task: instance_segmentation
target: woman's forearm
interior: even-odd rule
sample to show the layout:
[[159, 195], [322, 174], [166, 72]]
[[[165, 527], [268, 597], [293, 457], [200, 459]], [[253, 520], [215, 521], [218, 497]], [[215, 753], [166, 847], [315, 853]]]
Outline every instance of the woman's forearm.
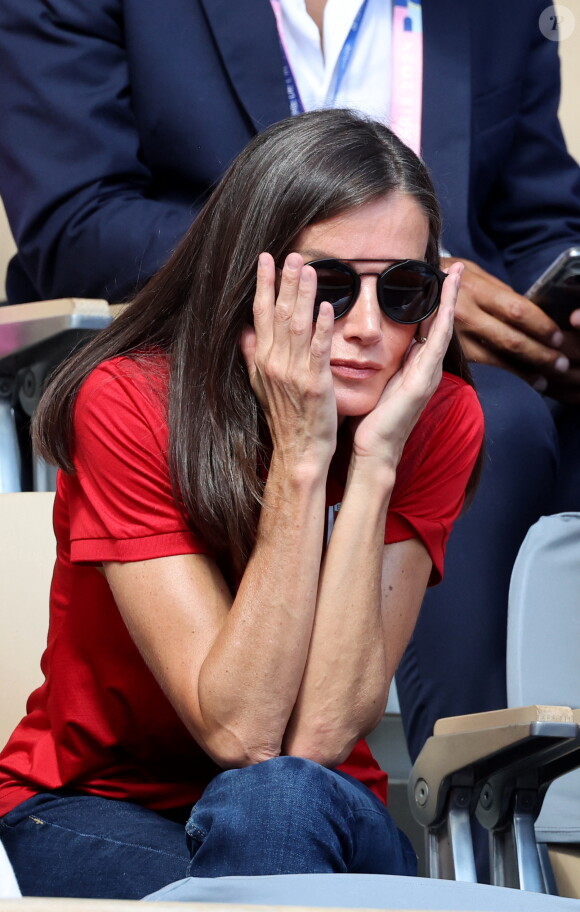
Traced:
[[326, 765], [335, 765], [345, 758], [358, 738], [376, 725], [384, 709], [393, 672], [385, 646], [382, 606], [382, 573], [386, 514], [395, 475], [383, 467], [378, 471], [365, 467], [351, 473], [322, 567], [312, 637], [303, 679], [284, 740], [284, 752], [308, 756]]
[[256, 544], [230, 610], [201, 667], [198, 684], [198, 697], [206, 749], [224, 765], [242, 765], [280, 754], [282, 738], [300, 686], [308, 653], [316, 602], [324, 530], [326, 471], [294, 471], [278, 465], [274, 455], [266, 485]]
[[259, 256], [252, 325], [245, 328], [240, 341], [251, 384], [268, 422], [273, 449], [255, 546], [232, 605], [201, 666], [198, 682], [199, 711], [207, 749], [232, 765], [255, 762], [280, 753], [283, 735], [295, 702], [305, 668], [316, 604], [325, 518], [325, 491], [329, 465], [336, 446], [337, 424], [336, 398], [329, 364], [334, 325], [332, 306], [323, 303], [313, 330], [312, 318], [317, 274], [297, 253], [288, 254], [277, 283], [276, 265], [270, 253]]
[[431, 570], [431, 560], [425, 545], [416, 538], [385, 547], [384, 532], [388, 506], [403, 449], [422, 412], [441, 381], [443, 359], [453, 331], [454, 308], [461, 274], [459, 266], [445, 285], [437, 314], [433, 319], [424, 340], [411, 343], [398, 370], [392, 375], [373, 409], [352, 423], [352, 454], [345, 494], [322, 569], [312, 637], [303, 680], [284, 740], [285, 753], [308, 755], [331, 767], [345, 759], [358, 737], [369, 731], [378, 721], [385, 705], [392, 676], [414, 626]]

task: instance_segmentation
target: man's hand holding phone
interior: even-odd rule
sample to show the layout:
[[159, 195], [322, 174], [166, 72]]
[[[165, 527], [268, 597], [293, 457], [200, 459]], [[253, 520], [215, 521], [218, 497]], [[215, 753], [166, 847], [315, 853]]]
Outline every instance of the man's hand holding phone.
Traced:
[[571, 367], [562, 377], [553, 379], [549, 386], [549, 394], [560, 401], [574, 403], [579, 401], [577, 390], [580, 371], [580, 335], [577, 331], [580, 327], [580, 247], [572, 247], [562, 253], [537, 280], [528, 291], [526, 296], [535, 303], [559, 325], [564, 336], [560, 350], [568, 357]]
[[526, 293], [526, 297], [535, 303], [557, 323], [561, 329], [566, 331], [570, 329], [571, 315], [580, 310], [580, 247], [572, 247], [562, 253], [537, 280]]
[[[465, 267], [456, 312], [456, 325], [468, 360], [501, 367], [519, 375], [537, 389], [565, 402], [580, 402], [580, 333], [571, 328], [564, 333], [557, 323], [537, 305], [482, 269], [473, 262], [463, 260]], [[443, 265], [447, 266], [454, 262], [455, 258], [444, 258]], [[576, 326], [580, 327], [580, 309]]]

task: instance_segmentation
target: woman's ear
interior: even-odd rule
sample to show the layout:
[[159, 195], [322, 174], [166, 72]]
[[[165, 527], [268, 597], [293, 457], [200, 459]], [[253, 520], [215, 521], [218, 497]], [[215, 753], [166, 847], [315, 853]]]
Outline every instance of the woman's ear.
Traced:
[[417, 343], [423, 344], [427, 341], [427, 337], [424, 333], [423, 321], [417, 325], [416, 330], [414, 338]]
[[426, 342], [429, 332], [429, 330], [437, 314], [437, 309], [428, 317], [417, 324], [414, 338], [416, 342], [422, 343]]
[[243, 328], [240, 339], [240, 346], [248, 371], [250, 381], [252, 384], [256, 371], [255, 363], [256, 347], [256, 334], [255, 330], [252, 326], [248, 325]]

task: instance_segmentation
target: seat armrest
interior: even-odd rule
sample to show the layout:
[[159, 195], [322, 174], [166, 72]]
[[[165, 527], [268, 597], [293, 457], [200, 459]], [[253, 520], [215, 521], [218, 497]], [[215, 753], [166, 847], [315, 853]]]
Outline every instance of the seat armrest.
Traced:
[[31, 303], [0, 308], [0, 371], [5, 375], [14, 374], [34, 360], [42, 359], [65, 332], [70, 339], [69, 349], [73, 347], [79, 334], [102, 329], [110, 323], [112, 318], [107, 302], [102, 300], [69, 298], [52, 301]]
[[40, 464], [32, 460], [26, 445], [21, 452], [22, 429], [35, 410], [48, 378], [56, 367], [99, 331], [107, 327], [112, 319], [107, 302], [99, 299], [67, 298], [0, 307], [0, 492], [19, 491], [23, 487], [41, 484], [37, 470]]
[[442, 823], [445, 817], [449, 791], [453, 788], [466, 788], [470, 790], [470, 809], [475, 810], [480, 790], [486, 780], [504, 767], [516, 764], [526, 764], [548, 745], [558, 746], [569, 742], [577, 736], [578, 727], [574, 720], [573, 711], [568, 707], [531, 706], [439, 720], [414, 765], [409, 780], [409, 799], [413, 815], [422, 826], [432, 828]]
[[536, 705], [525, 706], [444, 718], [437, 720], [434, 727], [434, 736], [455, 733], [485, 730], [517, 724], [539, 722], [555, 722], [570, 723], [575, 721], [574, 714], [578, 713], [580, 722], [580, 710], [575, 711], [566, 706]]
[[78, 298], [71, 297], [44, 301], [37, 301], [0, 308], [0, 326], [8, 324], [28, 322], [32, 320], [39, 320], [76, 314], [103, 316], [109, 316], [109, 306], [106, 300]]

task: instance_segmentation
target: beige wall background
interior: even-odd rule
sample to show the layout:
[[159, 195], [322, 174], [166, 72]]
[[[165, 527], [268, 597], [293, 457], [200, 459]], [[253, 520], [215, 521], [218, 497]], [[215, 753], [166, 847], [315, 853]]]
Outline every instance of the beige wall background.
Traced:
[[4, 300], [5, 296], [5, 280], [7, 264], [9, 260], [15, 251], [15, 246], [8, 224], [3, 206], [0, 199], [0, 300]]
[[[560, 115], [568, 147], [576, 159], [580, 161], [580, 102], [579, 98], [580, 86], [580, 0], [566, 0], [565, 4], [560, 3], [556, 4], [559, 14], [569, 17], [570, 12], [575, 19], [575, 26], [571, 35], [560, 43], [560, 51], [562, 66], [562, 96], [560, 108]], [[14, 252], [15, 248], [2, 205], [0, 200], [0, 299], [4, 298], [4, 280], [8, 261]]]

